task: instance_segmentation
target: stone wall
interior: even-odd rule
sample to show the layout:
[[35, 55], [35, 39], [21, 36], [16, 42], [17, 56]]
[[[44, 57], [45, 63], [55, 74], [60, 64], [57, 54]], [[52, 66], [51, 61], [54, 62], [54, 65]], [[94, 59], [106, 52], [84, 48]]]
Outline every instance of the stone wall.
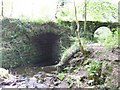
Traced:
[[34, 22], [24, 22], [17, 19], [4, 19], [3, 22], [3, 35], [2, 33], [3, 39], [2, 43], [3, 45], [3, 57], [3, 66], [8, 68], [9, 67], [14, 67], [30, 65], [41, 66], [45, 66], [57, 64], [59, 61], [61, 56], [60, 56], [63, 51], [64, 48], [66, 48], [70, 47], [72, 42], [69, 37], [71, 36], [71, 30], [67, 29], [63, 26], [57, 24], [53, 22], [40, 23]]

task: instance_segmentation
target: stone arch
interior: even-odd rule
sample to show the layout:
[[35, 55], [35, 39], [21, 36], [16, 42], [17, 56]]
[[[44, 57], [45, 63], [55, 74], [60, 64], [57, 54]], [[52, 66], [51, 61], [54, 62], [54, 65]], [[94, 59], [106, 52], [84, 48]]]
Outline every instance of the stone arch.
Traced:
[[105, 22], [98, 22], [94, 25], [96, 26], [92, 26], [94, 27], [93, 33], [94, 32], [99, 28], [102, 27], [106, 27], [110, 29], [110, 31], [114, 33], [114, 31], [117, 31], [113, 29], [117, 29], [117, 27], [120, 27], [118, 23], [111, 23], [107, 22], [109, 23]]
[[71, 35], [71, 30], [65, 29], [64, 27], [57, 24], [53, 22], [47, 22], [49, 23], [45, 23], [40, 25], [39, 24], [36, 30], [32, 36], [31, 39], [31, 41], [33, 45], [36, 50], [35, 53], [36, 51], [35, 60], [34, 59], [33, 64], [41, 66], [46, 66], [53, 65], [57, 64], [60, 60], [60, 54], [62, 51], [62, 47], [68, 47], [72, 44], [71, 43], [69, 36]]
[[102, 27], [97, 28], [94, 33], [94, 37], [98, 39], [98, 38], [101, 39], [99, 38], [103, 39], [102, 38], [104, 39], [109, 38], [107, 37], [112, 35], [111, 29], [110, 31], [110, 28], [104, 26], [100, 26]]
[[105, 27], [103, 28], [107, 28], [110, 29], [111, 32], [111, 29], [110, 25], [103, 24], [101, 23], [97, 23], [95, 27], [94, 25], [94, 30], [93, 31], [95, 34], [95, 31], [99, 29]]

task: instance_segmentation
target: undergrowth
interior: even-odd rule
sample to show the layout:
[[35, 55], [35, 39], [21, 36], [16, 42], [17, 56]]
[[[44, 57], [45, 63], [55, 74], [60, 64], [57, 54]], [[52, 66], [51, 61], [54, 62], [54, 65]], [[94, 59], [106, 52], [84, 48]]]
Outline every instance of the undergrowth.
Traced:
[[[118, 27], [115, 32], [113, 32], [115, 33], [111, 35], [111, 33], [107, 33], [109, 34], [106, 36], [104, 34], [100, 36], [98, 34], [97, 41], [101, 43], [102, 43], [102, 45], [108, 48], [118, 47], [120, 34], [120, 29]], [[103, 31], [101, 34], [104, 33]]]

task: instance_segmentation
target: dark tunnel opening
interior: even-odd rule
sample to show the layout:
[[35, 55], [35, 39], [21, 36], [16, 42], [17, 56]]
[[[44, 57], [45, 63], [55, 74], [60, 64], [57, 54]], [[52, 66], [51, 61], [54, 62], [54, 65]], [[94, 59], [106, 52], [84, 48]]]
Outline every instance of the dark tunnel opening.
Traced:
[[38, 35], [34, 37], [34, 45], [36, 49], [37, 54], [34, 61], [33, 62], [34, 65], [45, 66], [54, 65], [58, 63], [59, 61], [59, 49], [60, 51], [59, 44], [59, 35], [55, 35], [57, 34], [50, 32], [46, 32], [48, 33], [43, 33]]

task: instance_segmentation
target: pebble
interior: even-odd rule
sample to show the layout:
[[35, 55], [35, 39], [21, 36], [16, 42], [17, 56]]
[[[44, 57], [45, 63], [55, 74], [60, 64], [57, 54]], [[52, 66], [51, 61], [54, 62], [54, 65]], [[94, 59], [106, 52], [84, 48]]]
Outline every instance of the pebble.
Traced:
[[[40, 73], [41, 72], [38, 73], [32, 77], [26, 76], [21, 76], [23, 75], [17, 76], [15, 76], [11, 75], [10, 78], [2, 80], [4, 79], [0, 78], [0, 90], [3, 88], [50, 88], [53, 83], [52, 82], [54, 81], [50, 81], [54, 78], [55, 78], [55, 74], [43, 73], [44, 72]], [[45, 79], [44, 80], [42, 83], [40, 83], [38, 78], [37, 77]]]

